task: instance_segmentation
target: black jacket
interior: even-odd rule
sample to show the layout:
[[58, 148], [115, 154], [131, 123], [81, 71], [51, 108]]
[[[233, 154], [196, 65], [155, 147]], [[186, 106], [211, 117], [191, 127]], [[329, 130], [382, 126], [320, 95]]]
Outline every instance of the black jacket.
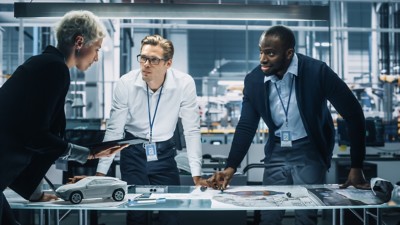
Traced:
[[65, 99], [70, 83], [70, 75], [69, 70], [65, 62], [64, 56], [59, 50], [49, 45], [42, 54], [30, 58], [20, 66], [16, 70], [0, 89], [0, 187], [2, 191], [7, 187], [11, 188], [23, 197], [28, 199], [54, 161], [67, 149], [67, 143], [62, 140], [62, 136], [64, 131], [66, 122], [65, 118], [64, 105]]
[[[363, 161], [365, 156], [365, 120], [361, 106], [350, 89], [325, 63], [297, 53], [298, 59], [298, 76], [295, 76], [295, 85], [296, 97], [301, 117], [308, 136], [311, 142], [319, 151], [328, 169], [329, 168], [333, 150], [335, 138], [335, 133], [334, 126], [330, 111], [327, 106], [327, 100], [333, 105], [338, 112], [346, 121], [351, 142], [351, 166], [355, 168], [362, 168]], [[241, 115], [239, 122], [237, 126], [227, 164], [227, 166], [236, 169], [247, 153], [256, 131], [261, 117], [269, 128], [269, 134], [274, 133], [277, 128], [272, 119], [268, 98], [269, 85], [264, 84], [264, 74], [259, 66], [246, 76], [244, 84], [243, 99]], [[265, 146], [265, 151], [266, 159], [270, 157], [274, 142], [270, 137]]]

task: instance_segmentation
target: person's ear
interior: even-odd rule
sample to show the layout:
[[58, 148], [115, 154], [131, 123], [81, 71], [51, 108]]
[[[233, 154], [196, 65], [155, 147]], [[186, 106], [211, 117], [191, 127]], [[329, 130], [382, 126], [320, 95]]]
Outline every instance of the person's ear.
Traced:
[[75, 46], [77, 50], [79, 50], [83, 47], [84, 41], [84, 37], [82, 35], [78, 35], [77, 37], [76, 35], [75, 42]]
[[171, 67], [172, 63], [172, 59], [170, 59], [166, 61], [166, 65], [168, 68]]
[[294, 49], [293, 48], [289, 48], [286, 53], [287, 54], [287, 58], [289, 59], [293, 59], [292, 58], [294, 54]]

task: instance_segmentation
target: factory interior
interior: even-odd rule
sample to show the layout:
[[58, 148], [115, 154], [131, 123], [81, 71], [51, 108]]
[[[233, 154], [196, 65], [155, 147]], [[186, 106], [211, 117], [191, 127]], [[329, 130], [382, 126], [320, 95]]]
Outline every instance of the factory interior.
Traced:
[[[148, 34], [158, 34], [172, 41], [175, 49], [172, 67], [191, 75], [195, 81], [200, 120], [200, 126], [203, 161], [202, 173], [206, 177], [225, 168], [237, 124], [240, 120], [245, 76], [260, 64], [259, 40], [262, 32], [275, 25], [284, 25], [293, 30], [296, 38], [295, 52], [300, 53], [325, 62], [350, 88], [362, 107], [366, 122], [366, 155], [363, 169], [367, 179], [379, 177], [389, 181], [394, 185], [400, 185], [400, 175], [396, 172], [400, 167], [400, 0], [201, 0], [1, 0], [0, 8], [0, 87], [11, 77], [16, 68], [29, 58], [42, 52], [46, 46], [56, 44], [54, 26], [64, 13], [73, 9], [83, 9], [91, 11], [101, 19], [107, 30], [97, 62], [84, 72], [74, 68], [70, 70], [71, 82], [65, 101], [66, 129], [64, 140], [77, 144], [102, 142], [110, 115], [115, 85], [120, 77], [132, 70], [141, 68], [136, 56], [141, 52], [141, 40]], [[331, 166], [326, 176], [326, 184], [340, 184], [345, 182], [350, 164], [350, 142], [344, 121], [334, 107], [328, 101], [328, 106], [335, 125], [335, 143]], [[248, 152], [238, 169], [237, 185], [262, 185], [264, 166], [260, 160], [264, 158], [264, 147], [269, 137], [268, 126], [260, 119], [256, 134]], [[242, 211], [226, 211], [186, 212], [182, 216], [183, 224], [258, 224], [257, 210]], [[56, 184], [65, 184], [69, 178], [78, 175], [93, 176], [96, 172], [96, 159], [82, 165], [70, 162], [67, 170], [58, 169], [55, 163], [46, 174]], [[174, 135], [178, 154], [176, 160], [181, 173], [181, 185], [193, 185], [185, 157], [186, 147], [182, 126], [178, 122]], [[92, 211], [87, 214], [86, 224], [97, 225], [113, 225], [126, 224], [124, 211]], [[23, 224], [54, 224], [50, 218], [39, 219], [40, 211], [15, 210]], [[382, 221], [371, 224], [400, 225], [400, 208], [381, 209]], [[318, 225], [333, 224], [334, 217], [330, 211], [318, 210]], [[71, 211], [66, 217], [59, 220], [59, 224], [81, 224], [80, 214]], [[116, 156], [108, 175], [121, 178], [118, 156]], [[294, 224], [294, 210], [287, 210], [282, 225]], [[349, 212], [345, 214], [345, 224], [363, 224]], [[154, 211], [148, 220], [157, 225], [158, 211]], [[240, 11], [235, 5], [248, 6], [251, 11]]]

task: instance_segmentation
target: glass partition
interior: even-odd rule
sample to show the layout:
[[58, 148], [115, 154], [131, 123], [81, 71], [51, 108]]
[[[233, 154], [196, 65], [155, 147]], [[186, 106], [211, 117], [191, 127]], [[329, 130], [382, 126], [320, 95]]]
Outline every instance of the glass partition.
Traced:
[[[75, 70], [71, 71], [71, 86], [66, 102], [67, 117], [72, 119], [87, 118], [99, 118], [105, 121], [109, 118], [114, 84], [122, 75], [133, 69], [140, 68], [135, 58], [140, 51], [140, 40], [148, 34], [159, 34], [171, 40], [175, 46], [175, 53], [173, 61], [173, 67], [194, 76], [196, 84], [203, 136], [220, 135], [223, 139], [222, 143], [230, 143], [235, 127], [240, 117], [244, 76], [259, 63], [258, 41], [262, 32], [271, 26], [279, 24], [288, 26], [294, 31], [296, 38], [296, 52], [324, 61], [358, 94], [360, 88], [364, 89], [359, 99], [365, 110], [367, 116], [371, 115], [383, 118], [384, 122], [393, 126], [390, 131], [390, 140], [398, 140], [397, 127], [397, 119], [400, 113], [400, 103], [398, 79], [399, 55], [398, 49], [400, 32], [397, 21], [399, 17], [399, 3], [385, 3], [366, 1], [284, 1], [286, 3], [257, 0], [239, 1], [207, 1], [174, 1], [175, 4], [188, 4], [195, 7], [199, 4], [213, 4], [229, 6], [231, 4], [256, 5], [263, 7], [270, 5], [305, 6], [329, 6], [330, 15], [327, 21], [282, 19], [269, 20], [265, 18], [241, 18], [232, 13], [224, 14], [231, 19], [217, 20], [212, 18], [194, 19], [173, 19], [103, 18], [110, 34], [105, 41], [99, 61], [84, 73]], [[18, 37], [20, 28], [24, 30], [24, 59], [40, 52], [48, 44], [54, 44], [55, 40], [51, 28], [57, 20], [22, 19], [22, 24], [14, 18], [12, 23], [0, 17], [0, 24], [3, 42], [1, 86], [18, 65], [18, 48], [21, 48], [21, 41]], [[264, 142], [268, 129], [261, 120], [255, 143]], [[13, 8], [4, 3], [0, 9], [4, 12]], [[172, 4], [164, 1], [152, 1], [153, 4]], [[337, 112], [332, 108], [332, 115], [337, 118]], [[137, 3], [147, 3], [147, 1], [133, 1]]]

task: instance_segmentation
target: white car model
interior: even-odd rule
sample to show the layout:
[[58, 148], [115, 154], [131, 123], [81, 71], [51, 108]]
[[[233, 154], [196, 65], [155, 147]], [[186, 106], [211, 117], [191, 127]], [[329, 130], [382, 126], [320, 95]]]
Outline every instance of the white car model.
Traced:
[[69, 201], [74, 204], [79, 204], [83, 199], [92, 198], [107, 198], [112, 197], [116, 201], [121, 201], [124, 199], [127, 188], [127, 183], [117, 178], [112, 177], [94, 176], [89, 176], [84, 178], [73, 184], [67, 184], [59, 187], [56, 191], [56, 195], [64, 200]]

